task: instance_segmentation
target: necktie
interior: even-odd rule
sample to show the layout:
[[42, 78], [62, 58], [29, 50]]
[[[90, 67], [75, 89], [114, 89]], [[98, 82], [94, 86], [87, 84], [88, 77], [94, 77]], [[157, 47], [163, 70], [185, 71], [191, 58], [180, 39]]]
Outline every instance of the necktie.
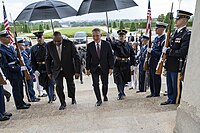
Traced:
[[100, 59], [100, 47], [98, 43], [97, 44], [97, 54]]
[[62, 45], [57, 46], [58, 48], [58, 54], [60, 61], [61, 59], [61, 50], [60, 46]]

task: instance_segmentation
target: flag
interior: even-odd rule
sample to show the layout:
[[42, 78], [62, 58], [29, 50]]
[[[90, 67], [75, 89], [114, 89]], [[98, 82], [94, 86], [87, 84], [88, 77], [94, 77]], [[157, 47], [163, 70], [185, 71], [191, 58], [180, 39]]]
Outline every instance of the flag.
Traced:
[[150, 0], [148, 2], [148, 6], [147, 17], [147, 21], [146, 30], [146, 34], [148, 34], [151, 28], [152, 17], [151, 16], [151, 11]]
[[12, 35], [10, 31], [10, 27], [9, 23], [6, 12], [4, 4], [3, 3], [3, 8], [4, 22], [4, 29], [8, 31], [10, 38], [10, 44], [13, 45], [14, 44], [14, 40]]

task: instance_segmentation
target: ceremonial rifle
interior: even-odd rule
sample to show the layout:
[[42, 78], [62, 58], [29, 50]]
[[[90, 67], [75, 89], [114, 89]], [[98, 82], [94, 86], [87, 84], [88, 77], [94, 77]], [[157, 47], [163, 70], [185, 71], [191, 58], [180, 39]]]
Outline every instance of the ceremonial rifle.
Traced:
[[[165, 47], [168, 48], [169, 47], [169, 43], [171, 34], [171, 30], [173, 22], [173, 11], [172, 13], [173, 9], [173, 3], [172, 3], [170, 15], [170, 23], [168, 27], [167, 37], [165, 43]], [[166, 53], [162, 53], [161, 57], [157, 66], [155, 74], [157, 75], [161, 75], [162, 74], [163, 64], [166, 60], [167, 56], [166, 57]]]

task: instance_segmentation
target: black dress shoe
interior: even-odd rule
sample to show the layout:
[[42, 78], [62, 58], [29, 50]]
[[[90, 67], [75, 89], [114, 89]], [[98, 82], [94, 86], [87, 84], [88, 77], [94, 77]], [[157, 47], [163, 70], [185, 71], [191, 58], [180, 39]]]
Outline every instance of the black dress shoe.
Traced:
[[129, 90], [132, 90], [133, 88], [134, 87], [130, 87]]
[[64, 110], [66, 107], [66, 103], [62, 105], [59, 107], [59, 110]]
[[108, 101], [108, 99], [106, 95], [104, 98], [104, 102]]
[[36, 99], [31, 100], [31, 102], [39, 102], [41, 100], [38, 98], [34, 98]]
[[76, 99], [74, 98], [72, 98], [72, 104], [77, 104]]
[[0, 117], [0, 121], [5, 121], [10, 119], [10, 117], [4, 115]]
[[141, 93], [143, 91], [136, 91], [136, 93]]
[[11, 113], [6, 112], [2, 114], [5, 116], [10, 117], [12, 116], [12, 113]]
[[95, 105], [96, 106], [101, 106], [102, 102], [103, 101], [97, 101]]
[[25, 107], [26, 106], [29, 106], [30, 108], [31, 104], [30, 103], [26, 103], [24, 102]]
[[164, 101], [166, 102], [163, 102], [159, 105], [165, 105], [172, 104], [168, 101]]
[[81, 81], [81, 84], [83, 84], [83, 81]]
[[6, 97], [7, 102], [11, 101], [10, 100], [11, 95], [7, 96]]
[[57, 98], [55, 94], [53, 96], [53, 101], [56, 101]]
[[150, 95], [146, 96], [146, 98], [150, 98], [154, 96], [153, 95]]
[[122, 96], [118, 96], [117, 100], [123, 100], [125, 98]]
[[19, 106], [18, 105], [17, 110], [22, 109], [29, 109], [30, 107], [31, 106], [21, 105], [23, 106]]
[[48, 103], [53, 103], [53, 100], [49, 100]]
[[47, 94], [44, 93], [43, 95], [38, 95], [38, 97], [47, 97]]

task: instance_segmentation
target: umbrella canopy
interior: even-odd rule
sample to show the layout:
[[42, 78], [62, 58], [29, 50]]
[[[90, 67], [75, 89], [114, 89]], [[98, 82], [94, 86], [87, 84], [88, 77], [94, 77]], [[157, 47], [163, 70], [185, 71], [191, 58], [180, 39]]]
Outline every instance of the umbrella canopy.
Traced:
[[132, 7], [137, 6], [139, 6], [132, 0], [83, 0], [83, 1], [80, 7], [79, 8], [77, 15], [81, 15], [91, 13], [106, 12], [106, 20], [108, 31], [109, 34], [108, 20], [108, 17], [107, 12], [110, 11], [123, 9]]
[[78, 11], [77, 15], [81, 15], [89, 13], [106, 12], [110, 11], [123, 9], [132, 7], [137, 6], [139, 6], [132, 0], [83, 0], [83, 1]]
[[16, 19], [17, 21], [21, 20], [26, 21], [43, 20], [52, 19], [61, 19], [66, 17], [75, 16], [76, 16], [77, 12], [75, 9], [66, 3], [60, 1], [46, 0], [45, 1], [41, 1], [33, 3], [24, 8], [22, 12], [20, 13]]

